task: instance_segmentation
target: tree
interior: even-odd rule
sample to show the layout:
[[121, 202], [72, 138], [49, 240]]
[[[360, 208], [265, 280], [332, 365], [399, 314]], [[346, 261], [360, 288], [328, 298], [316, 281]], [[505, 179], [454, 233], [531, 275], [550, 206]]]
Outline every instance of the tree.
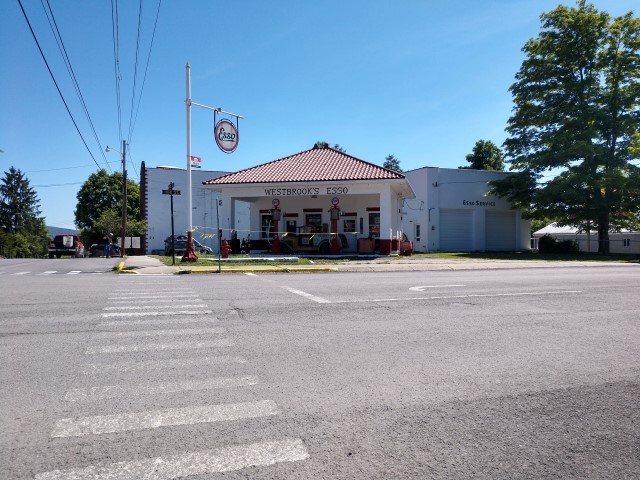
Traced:
[[[553, 217], [559, 224], [575, 226], [582, 230], [596, 229], [599, 237], [599, 253], [609, 253], [609, 232], [633, 226], [640, 208], [640, 169], [633, 163], [638, 157], [638, 150], [633, 150], [632, 137], [640, 128], [640, 20], [630, 13], [613, 19], [605, 12], [598, 11], [584, 0], [579, 0], [575, 8], [561, 6], [541, 16], [542, 28], [538, 37], [529, 40], [522, 49], [526, 57], [511, 88], [515, 106], [506, 130], [510, 136], [505, 143], [506, 152], [515, 174], [504, 180], [492, 182], [495, 193], [508, 199], [532, 218]], [[545, 182], [549, 175], [555, 177]]]
[[334, 145], [335, 146], [331, 147], [329, 143], [325, 141], [318, 141], [314, 144], [314, 148], [328, 148], [332, 148], [346, 154], [346, 149], [345, 149], [338, 144], [334, 144]]
[[[83, 232], [83, 237], [92, 242], [100, 242], [106, 231], [102, 231], [103, 226], [96, 228], [96, 222], [105, 212], [115, 211], [121, 223], [122, 201], [122, 174], [118, 172], [108, 174], [103, 168], [89, 176], [88, 180], [82, 185], [76, 196], [78, 200], [75, 211], [75, 223]], [[133, 180], [127, 180], [127, 222], [141, 220], [140, 203], [140, 193], [139, 186]], [[109, 233], [117, 234], [121, 229], [109, 229]]]
[[393, 155], [389, 154], [386, 158], [385, 156], [385, 162], [383, 163], [383, 167], [394, 171], [399, 173], [403, 172], [402, 168], [400, 166], [400, 161]]
[[470, 154], [467, 154], [465, 158], [471, 165], [458, 167], [462, 169], [491, 170], [500, 171], [504, 171], [504, 156], [502, 150], [496, 145], [492, 141], [478, 140], [475, 144]]
[[40, 216], [40, 203], [36, 192], [30, 185], [28, 178], [18, 169], [11, 167], [6, 173], [0, 184], [0, 227], [3, 233], [0, 237], [0, 250], [4, 251], [4, 255], [12, 257], [26, 257], [41, 256], [46, 253], [48, 237], [48, 233], [44, 218]]
[[30, 185], [29, 181], [19, 169], [17, 170], [12, 166], [5, 175], [0, 186], [0, 223], [1, 227], [5, 232], [14, 233], [32, 226], [40, 214], [39, 203], [36, 192]]

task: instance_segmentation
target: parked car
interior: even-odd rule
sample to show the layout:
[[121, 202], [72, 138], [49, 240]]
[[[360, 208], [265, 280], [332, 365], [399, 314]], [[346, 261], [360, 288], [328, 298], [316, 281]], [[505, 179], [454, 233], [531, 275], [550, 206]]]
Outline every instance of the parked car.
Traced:
[[[104, 251], [106, 244], [92, 244], [89, 249], [89, 257], [99, 257], [104, 256]], [[120, 245], [113, 243], [111, 245], [111, 256], [116, 256], [116, 257], [120, 256]]]
[[[330, 253], [331, 249], [331, 233], [322, 233], [316, 232], [313, 225], [298, 227], [295, 232], [287, 232], [283, 234], [280, 245], [282, 253], [303, 252], [319, 253], [325, 255]], [[345, 234], [338, 234], [338, 245], [340, 249], [347, 246], [347, 240]]]
[[[176, 255], [181, 255], [185, 253], [188, 239], [187, 235], [175, 235], [174, 238], [175, 251]], [[209, 255], [214, 254], [211, 248], [202, 244], [197, 240], [192, 238], [193, 246], [195, 252], [200, 254]], [[167, 256], [172, 255], [172, 248], [171, 235], [165, 239], [165, 255]]]
[[84, 253], [84, 246], [79, 237], [74, 234], [61, 234], [56, 236], [49, 242], [48, 249], [48, 254], [50, 259], [57, 258], [61, 258], [62, 255], [76, 257], [83, 257]]

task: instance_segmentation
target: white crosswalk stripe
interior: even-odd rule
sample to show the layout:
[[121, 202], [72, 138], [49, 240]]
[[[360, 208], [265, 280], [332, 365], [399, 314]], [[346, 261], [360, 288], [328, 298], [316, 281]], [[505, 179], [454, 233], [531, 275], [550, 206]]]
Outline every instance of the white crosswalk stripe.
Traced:
[[134, 312], [118, 312], [104, 313], [100, 315], [104, 318], [121, 317], [131, 317], [154, 316], [165, 316], [188, 315], [207, 315], [212, 313], [212, 310], [178, 310], [176, 311], [156, 311]]
[[137, 344], [115, 345], [88, 347], [85, 353], [88, 354], [113, 353], [138, 352], [166, 350], [194, 349], [207, 348], [216, 348], [234, 346], [232, 341], [225, 339], [218, 340], [191, 342], [178, 342], [155, 344]]
[[25, 275], [30, 273], [32, 273], [28, 271], [25, 271], [21, 272], [14, 273], [11, 275], [18, 276]]
[[36, 475], [34, 480], [140, 480], [145, 479], [166, 480], [197, 475], [219, 473], [234, 471], [253, 466], [265, 466], [285, 462], [293, 462], [307, 459], [309, 454], [301, 439], [287, 439], [283, 440], [257, 443], [247, 445], [229, 446], [213, 450], [195, 452], [164, 458], [160, 457], [81, 468], [64, 470], [57, 470]]
[[70, 275], [75, 275], [80, 273], [83, 271], [71, 271], [66, 274]]
[[81, 373], [89, 375], [93, 374], [106, 373], [114, 371], [119, 372], [125, 372], [151, 370], [162, 370], [192, 366], [202, 367], [215, 365], [228, 364], [243, 364], [247, 362], [244, 358], [235, 356], [216, 356], [210, 357], [206, 356], [197, 358], [176, 358], [127, 362], [120, 362], [108, 364], [85, 364], [80, 367]]
[[206, 318], [191, 316], [189, 317], [176, 319], [175, 317], [169, 318], [161, 318], [163, 317], [140, 320], [123, 320], [105, 321], [96, 325], [97, 328], [117, 327], [124, 326], [174, 325], [178, 324], [197, 323], [217, 323], [220, 321], [216, 318]]
[[277, 415], [280, 411], [275, 403], [271, 399], [253, 402], [189, 407], [121, 414], [62, 419], [56, 422], [54, 429], [51, 434], [53, 438], [95, 435], [137, 430], [152, 429], [162, 427], [227, 421]]
[[106, 307], [102, 310], [108, 311], [115, 310], [138, 310], [155, 309], [159, 309], [182, 308], [180, 309], [189, 308], [205, 308], [209, 305], [205, 304], [180, 304], [176, 305], [134, 305], [118, 306]]
[[94, 400], [127, 396], [153, 395], [189, 391], [193, 391], [208, 390], [222, 388], [230, 388], [255, 385], [258, 383], [257, 377], [253, 376], [246, 377], [214, 378], [196, 381], [174, 382], [167, 382], [144, 384], [138, 384], [129, 386], [121, 385], [114, 385], [75, 389], [68, 391], [65, 396], [65, 400], [69, 401]]
[[117, 332], [99, 332], [93, 335], [93, 339], [114, 338], [144, 337], [165, 336], [177, 336], [200, 335], [209, 335], [222, 334], [226, 333], [226, 329], [222, 327], [215, 327], [211, 328], [176, 329], [158, 330], [123, 331]]

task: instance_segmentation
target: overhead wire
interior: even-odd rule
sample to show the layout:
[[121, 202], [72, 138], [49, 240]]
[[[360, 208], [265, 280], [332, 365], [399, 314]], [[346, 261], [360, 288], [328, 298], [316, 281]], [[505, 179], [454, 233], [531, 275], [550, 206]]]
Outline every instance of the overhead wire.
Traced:
[[[134, 73], [134, 83], [132, 97], [129, 125], [129, 130], [127, 142], [131, 143], [132, 138], [139, 111], [150, 62], [158, 21], [162, 0], [159, 0], [156, 11], [155, 19], [145, 66], [143, 78], [138, 97], [137, 105], [135, 105], [136, 89], [138, 74], [138, 63], [140, 46], [141, 28], [143, 5], [143, 1], [140, 0], [140, 5], [138, 19], [138, 32], [136, 44], [136, 57]], [[132, 157], [132, 162], [135, 174], [138, 179], [140, 178], [135, 160]]]
[[27, 14], [22, 4], [21, 0], [17, 0], [30, 31], [49, 73], [70, 117], [79, 135], [89, 154], [98, 168], [101, 168], [88, 146], [86, 141], [79, 128], [60, 89], [58, 84], [41, 47], [30, 22]]
[[46, 0], [47, 6], [46, 8], [43, 0], [40, 1], [46, 16], [60, 52], [62, 56], [69, 75], [72, 81], [86, 117], [92, 131], [100, 152], [108, 171], [111, 173], [111, 169], [108, 162], [103, 148], [101, 144], [82, 93], [65, 46], [55, 18], [55, 16], [50, 5], [49, 0]]
[[119, 144], [121, 144], [123, 136], [122, 131], [121, 104], [120, 82], [121, 78], [119, 60], [119, 25], [118, 4], [118, 0], [111, 0], [112, 14], [112, 34], [113, 42], [114, 64], [115, 83], [116, 91], [117, 114], [118, 120]]

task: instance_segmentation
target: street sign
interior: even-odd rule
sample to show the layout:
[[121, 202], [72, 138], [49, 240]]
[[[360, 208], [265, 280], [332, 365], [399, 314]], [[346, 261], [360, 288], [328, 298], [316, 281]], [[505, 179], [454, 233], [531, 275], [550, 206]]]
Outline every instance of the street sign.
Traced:
[[179, 190], [167, 189], [163, 189], [162, 192], [163, 194], [168, 195], [181, 195], [181, 191]]

